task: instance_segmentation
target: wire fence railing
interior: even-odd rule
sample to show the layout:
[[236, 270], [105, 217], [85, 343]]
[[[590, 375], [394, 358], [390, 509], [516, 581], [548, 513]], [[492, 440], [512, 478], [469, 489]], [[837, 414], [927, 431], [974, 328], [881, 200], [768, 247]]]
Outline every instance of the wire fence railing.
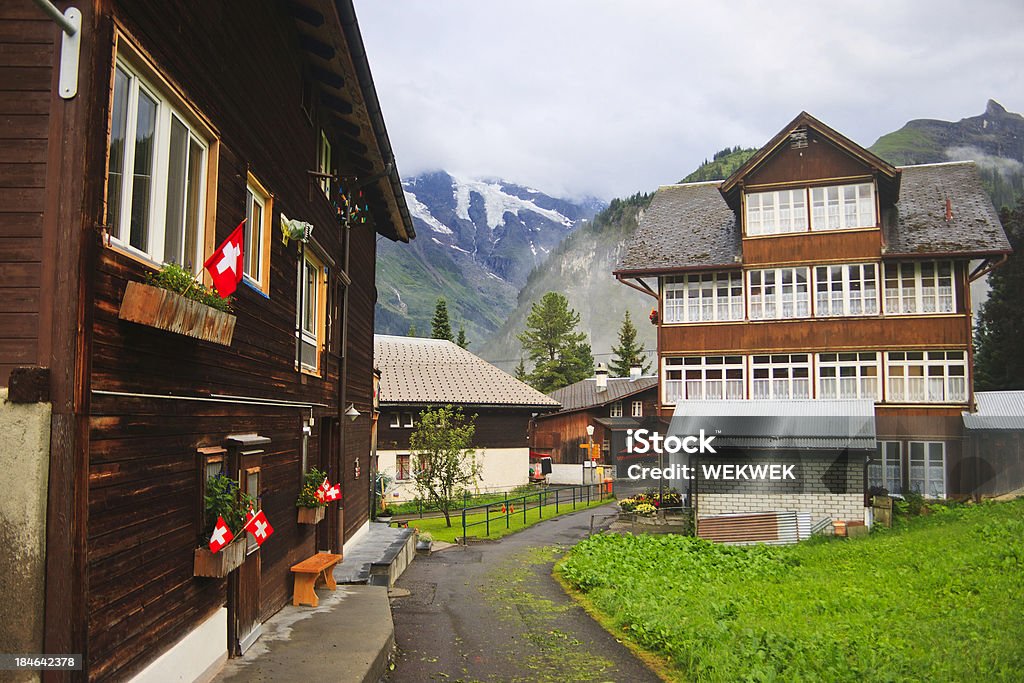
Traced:
[[479, 531], [483, 531], [483, 537], [490, 537], [492, 528], [510, 529], [514, 519], [517, 524], [520, 516], [525, 527], [531, 517], [539, 520], [544, 518], [546, 508], [549, 516], [554, 516], [566, 511], [587, 507], [593, 502], [606, 500], [614, 497], [613, 485], [611, 481], [591, 484], [566, 486], [557, 488], [543, 489], [519, 496], [507, 497], [500, 501], [461, 508], [462, 536], [464, 545], [468, 537], [468, 530], [482, 527], [474, 536], [480, 536]]

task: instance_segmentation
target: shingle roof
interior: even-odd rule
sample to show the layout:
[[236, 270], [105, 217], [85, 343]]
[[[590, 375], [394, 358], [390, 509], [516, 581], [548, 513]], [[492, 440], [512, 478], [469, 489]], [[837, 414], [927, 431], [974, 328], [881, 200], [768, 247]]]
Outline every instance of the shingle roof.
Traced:
[[[982, 185], [974, 163], [969, 161], [901, 167], [900, 198], [896, 205], [883, 211], [883, 233], [887, 246], [886, 255], [963, 254], [989, 254], [1009, 251], [1010, 247], [996, 212]], [[655, 272], [689, 268], [737, 266], [742, 258], [741, 231], [736, 216], [720, 193], [718, 182], [664, 186], [658, 190], [624, 251], [615, 272]], [[947, 222], [945, 216], [947, 196], [951, 202], [953, 218]]]
[[594, 378], [589, 378], [552, 392], [548, 395], [563, 406], [560, 412], [568, 412], [602, 405], [613, 402], [657, 386], [658, 380], [657, 376], [643, 376], [632, 381], [628, 378], [608, 378], [607, 383], [607, 391], [598, 393], [596, 389], [596, 382]]
[[514, 406], [548, 408], [558, 408], [558, 403], [468, 351], [447, 340], [374, 335], [375, 366], [381, 371], [380, 390], [380, 404]]
[[964, 412], [963, 417], [964, 426], [970, 430], [1024, 430], [1024, 391], [992, 391], [988, 392], [975, 392], [974, 397], [977, 403], [978, 410], [974, 413]]
[[[887, 246], [887, 254], [939, 254], [963, 252], [980, 253], [1010, 251], [1010, 246], [997, 214], [983, 187], [974, 161], [900, 167], [902, 178], [899, 200], [895, 207], [883, 211], [883, 232]], [[949, 222], [945, 220], [946, 198], [950, 199], [953, 217]]]
[[741, 252], [740, 231], [736, 216], [726, 203], [718, 189], [720, 181], [663, 186], [656, 193], [632, 237], [616, 271], [669, 269], [701, 266], [733, 266]]

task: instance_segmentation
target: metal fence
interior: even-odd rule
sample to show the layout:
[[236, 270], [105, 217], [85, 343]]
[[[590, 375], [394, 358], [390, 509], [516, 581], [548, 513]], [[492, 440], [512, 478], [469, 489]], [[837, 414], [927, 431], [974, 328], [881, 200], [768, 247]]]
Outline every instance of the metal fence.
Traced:
[[[513, 497], [507, 497], [500, 501], [474, 506], [462, 507], [461, 512], [463, 543], [466, 543], [468, 529], [483, 526], [483, 537], [490, 537], [492, 527], [509, 529], [513, 519], [521, 515], [524, 526], [530, 518], [543, 519], [546, 507], [554, 506], [553, 516], [567, 510], [586, 506], [593, 502], [612, 498], [614, 494], [613, 482], [608, 481], [594, 484], [568, 486], [538, 490], [537, 492]], [[483, 513], [483, 518], [475, 521], [467, 521], [467, 517], [478, 513]]]

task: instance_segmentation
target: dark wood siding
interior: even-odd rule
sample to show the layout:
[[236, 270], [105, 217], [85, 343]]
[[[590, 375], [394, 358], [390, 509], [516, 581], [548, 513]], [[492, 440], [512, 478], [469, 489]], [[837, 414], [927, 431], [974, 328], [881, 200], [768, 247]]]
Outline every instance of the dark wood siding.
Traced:
[[826, 138], [813, 129], [808, 127], [808, 145], [803, 148], [793, 148], [788, 140], [782, 142], [774, 153], [743, 180], [746, 186], [796, 182], [809, 182], [871, 175], [872, 169], [859, 160], [836, 146]]
[[877, 261], [881, 255], [881, 238], [879, 229], [823, 232], [811, 232], [765, 237], [745, 238], [742, 245], [743, 261], [745, 266], [795, 264], [814, 264], [838, 261]]
[[10, 371], [16, 366], [45, 365], [40, 352], [40, 319], [44, 196], [54, 52], [55, 25], [34, 4], [8, 0], [0, 0], [0, 387], [6, 386]]
[[[502, 409], [467, 406], [462, 409], [467, 416], [476, 415], [475, 423], [476, 427], [473, 445], [477, 448], [524, 448], [529, 446], [529, 424], [532, 413], [538, 412], [536, 408], [510, 408]], [[381, 410], [381, 416], [378, 426], [378, 448], [382, 450], [408, 449], [410, 437], [415, 428], [394, 428], [390, 426], [392, 417], [395, 413], [413, 413], [416, 423], [423, 406], [407, 407], [383, 406]]]

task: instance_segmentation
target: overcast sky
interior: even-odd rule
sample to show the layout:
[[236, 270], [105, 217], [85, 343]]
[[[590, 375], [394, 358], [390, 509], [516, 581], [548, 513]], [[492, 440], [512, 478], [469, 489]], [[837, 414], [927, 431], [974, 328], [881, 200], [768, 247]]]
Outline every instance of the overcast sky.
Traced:
[[830, 2], [691, 2], [660, 0], [356, 0], [358, 17], [398, 165], [403, 177], [438, 168], [473, 177], [501, 177], [557, 195], [623, 196], [679, 180], [721, 147], [762, 145], [803, 109], [865, 146], [914, 118], [954, 120], [980, 114], [991, 97], [1011, 111], [1024, 112], [1024, 3], [1016, 1]]

